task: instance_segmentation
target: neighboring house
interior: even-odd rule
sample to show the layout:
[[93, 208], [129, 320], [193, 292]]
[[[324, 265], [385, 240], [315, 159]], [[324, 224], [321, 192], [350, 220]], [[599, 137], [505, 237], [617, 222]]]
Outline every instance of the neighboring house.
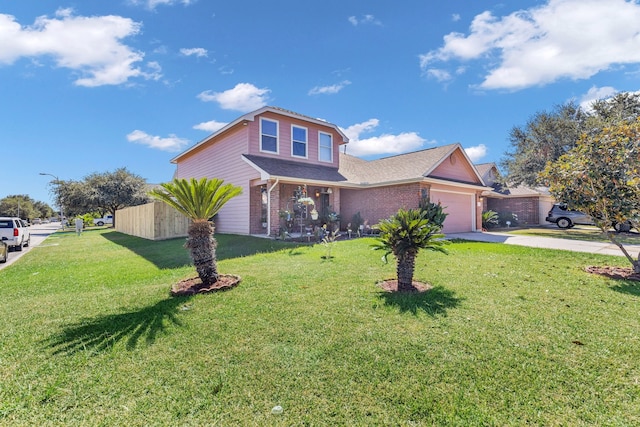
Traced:
[[[444, 233], [474, 231], [481, 228], [482, 192], [488, 190], [479, 174], [460, 145], [455, 144], [369, 161], [341, 153], [340, 147], [349, 140], [336, 125], [276, 107], [264, 107], [240, 117], [171, 160], [176, 166], [175, 178], [219, 178], [243, 188], [243, 194], [230, 200], [215, 218], [216, 230], [224, 233], [277, 235], [285, 221], [296, 231], [304, 232], [313, 221], [313, 207], [321, 214], [316, 224], [323, 220], [322, 215], [332, 211], [340, 214], [342, 228], [358, 213], [370, 224], [374, 224], [396, 212], [400, 208], [416, 208], [423, 196], [429, 196], [432, 201], [442, 203], [448, 215], [444, 225]], [[301, 200], [313, 199], [314, 205], [303, 205], [297, 201]]]
[[476, 168], [482, 177], [485, 184], [492, 187], [492, 190], [484, 192], [483, 210], [491, 210], [500, 213], [512, 213], [516, 215], [518, 219], [518, 223], [522, 225], [531, 225], [548, 224], [545, 220], [546, 215], [555, 202], [554, 198], [551, 196], [546, 187], [531, 188], [524, 186], [511, 186], [500, 184], [500, 174], [495, 163], [476, 164]]

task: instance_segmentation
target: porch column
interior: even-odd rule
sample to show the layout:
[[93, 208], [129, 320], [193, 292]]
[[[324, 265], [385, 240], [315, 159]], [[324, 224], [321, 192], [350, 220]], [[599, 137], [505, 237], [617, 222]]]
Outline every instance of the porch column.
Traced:
[[267, 188], [272, 190], [268, 193], [269, 201], [269, 215], [270, 221], [269, 230], [267, 230], [268, 235], [277, 236], [279, 231], [280, 223], [279, 213], [280, 207], [280, 189], [281, 185], [277, 181], [273, 181], [269, 180], [267, 184]]

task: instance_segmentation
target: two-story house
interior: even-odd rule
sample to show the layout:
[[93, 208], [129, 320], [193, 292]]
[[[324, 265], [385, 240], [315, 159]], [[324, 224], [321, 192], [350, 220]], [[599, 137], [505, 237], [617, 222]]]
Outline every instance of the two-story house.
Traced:
[[482, 190], [488, 190], [459, 143], [371, 161], [367, 161], [342, 153], [341, 147], [348, 143], [348, 139], [336, 125], [276, 107], [264, 107], [240, 117], [171, 160], [177, 166], [175, 176], [179, 178], [203, 177], [218, 178], [243, 188], [243, 194], [229, 201], [215, 219], [216, 231], [227, 233], [276, 235], [285, 220], [296, 230], [313, 222], [315, 211], [319, 213], [321, 221], [324, 213], [332, 211], [341, 214], [343, 227], [357, 212], [372, 225], [402, 208], [416, 208], [422, 196], [428, 195], [432, 201], [440, 201], [448, 213], [444, 228], [445, 232], [474, 231], [481, 228]]

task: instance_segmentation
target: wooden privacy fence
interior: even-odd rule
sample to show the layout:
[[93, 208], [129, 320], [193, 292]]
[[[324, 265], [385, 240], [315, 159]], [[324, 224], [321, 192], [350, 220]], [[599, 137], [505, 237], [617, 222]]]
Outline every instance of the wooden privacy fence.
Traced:
[[179, 213], [175, 209], [160, 201], [155, 201], [142, 205], [124, 208], [116, 211], [115, 224], [116, 231], [135, 236], [151, 240], [161, 240], [187, 236], [190, 219]]

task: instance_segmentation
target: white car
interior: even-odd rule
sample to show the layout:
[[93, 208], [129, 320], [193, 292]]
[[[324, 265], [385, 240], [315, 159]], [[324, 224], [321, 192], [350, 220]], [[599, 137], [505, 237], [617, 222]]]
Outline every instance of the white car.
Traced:
[[113, 224], [113, 215], [106, 215], [105, 217], [101, 218], [97, 218], [93, 220], [94, 224], [98, 226], [102, 226], [106, 224]]
[[30, 234], [29, 227], [27, 222], [16, 217], [0, 217], [0, 238], [10, 249], [12, 248], [17, 251], [22, 251], [23, 247], [29, 246], [30, 242]]

